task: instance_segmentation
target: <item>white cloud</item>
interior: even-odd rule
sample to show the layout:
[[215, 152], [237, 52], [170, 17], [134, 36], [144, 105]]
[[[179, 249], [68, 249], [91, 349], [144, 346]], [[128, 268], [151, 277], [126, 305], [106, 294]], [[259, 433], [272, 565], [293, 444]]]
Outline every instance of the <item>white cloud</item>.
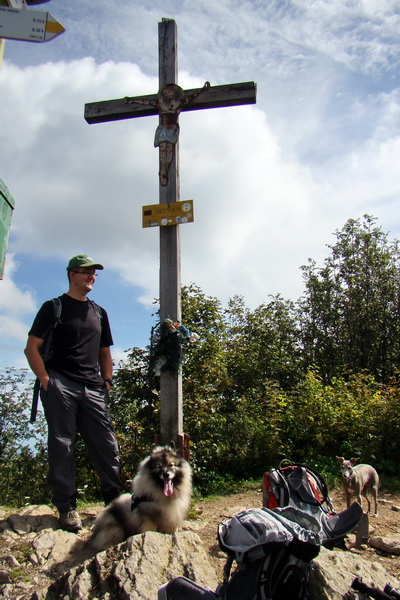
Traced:
[[19, 288], [14, 279], [15, 274], [18, 269], [18, 264], [12, 254], [6, 254], [6, 258], [3, 278], [0, 282], [0, 368], [4, 367], [8, 367], [12, 365], [17, 368], [27, 368], [27, 363], [22, 351], [25, 345], [27, 337], [28, 327], [23, 319], [28, 315], [32, 315], [36, 309], [35, 295], [33, 290]]
[[[133, 285], [135, 300], [148, 305], [158, 296], [159, 243], [158, 231], [141, 228], [141, 206], [158, 202], [158, 151], [152, 147], [157, 117], [90, 125], [83, 118], [84, 103], [157, 91], [157, 22], [162, 14], [177, 20], [179, 39], [179, 81], [183, 88], [201, 86], [207, 78], [213, 85], [254, 79], [258, 86], [257, 107], [225, 108], [181, 114], [181, 198], [195, 199], [195, 223], [182, 227], [182, 281], [198, 283], [206, 292], [222, 299], [240, 293], [251, 306], [265, 301], [269, 293], [296, 298], [302, 293], [300, 266], [310, 257], [322, 262], [335, 229], [340, 229], [347, 219], [373, 213], [383, 227], [398, 236], [400, 100], [398, 83], [399, 18], [396, 1], [299, 0], [262, 2], [234, 0], [188, 2], [156, 0], [150, 6], [141, 2], [116, 4], [99, 0], [94, 13], [91, 0], [70, 0], [53, 9], [68, 31], [46, 47], [31, 46], [29, 54], [7, 43], [5, 61], [0, 72], [0, 174], [16, 198], [9, 248], [16, 258], [27, 256], [38, 262], [65, 260], [79, 251], [88, 252], [117, 272], [125, 285]], [[18, 319], [35, 311], [35, 292], [15, 284], [18, 271], [8, 269], [11, 283], [0, 282], [2, 312], [6, 329], [20, 338]], [[47, 283], [59, 290], [66, 282], [61, 278]], [[129, 323], [129, 307], [125, 319]]]
[[[121, 97], [128, 90], [131, 95], [149, 93], [156, 88], [156, 81], [144, 75], [136, 65], [109, 62], [98, 66], [91, 58], [69, 63], [49, 64], [23, 70], [6, 66], [0, 85], [5, 102], [0, 108], [2, 119], [13, 111], [19, 132], [13, 136], [8, 128], [0, 133], [0, 137], [15, 140], [18, 162], [7, 161], [8, 179], [18, 201], [13, 223], [14, 235], [13, 250], [44, 257], [52, 255], [64, 258], [86, 248], [119, 272], [122, 278], [143, 288], [142, 300], [150, 302], [158, 295], [158, 234], [141, 228], [141, 206], [158, 202], [158, 152], [152, 147], [156, 117], [88, 126], [83, 117], [84, 102]], [[347, 206], [352, 196], [356, 201], [370, 186], [371, 173], [381, 188], [388, 181], [387, 193], [394, 194], [398, 188], [386, 161], [398, 146], [392, 132], [399, 113], [398, 93], [363, 105], [364, 114], [378, 114], [376, 131], [383, 140], [380, 148], [373, 139], [347, 157], [339, 155], [336, 166], [341, 172], [334, 181], [335, 164], [329, 163], [330, 172], [325, 172], [323, 164], [313, 173], [313, 166], [304, 167], [294, 154], [287, 154], [272, 131], [264, 113], [256, 107], [223, 108], [182, 114], [180, 150], [182, 198], [193, 198], [195, 202], [195, 223], [182, 230], [183, 280], [198, 282], [220, 298], [243, 292], [252, 303], [261, 302], [266, 293], [281, 293], [292, 296], [300, 291], [301, 276], [298, 270], [310, 254], [310, 222], [322, 226], [313, 236], [314, 243], [320, 236], [322, 248], [328, 234], [350, 217]], [[295, 115], [287, 115], [295, 127], [300, 124], [301, 139], [307, 138], [306, 129], [315, 136], [319, 130], [317, 113], [302, 125]], [[181, 83], [184, 87], [193, 87], [203, 82], [182, 72]], [[289, 279], [282, 275], [283, 267], [291, 254], [293, 258]], [[29, 95], [29, 112], [23, 99]], [[333, 221], [329, 220], [325, 226], [327, 214], [332, 214]]]
[[2, 281], [0, 281], [1, 292], [0, 297], [0, 311], [6, 311], [10, 314], [27, 314], [32, 313], [35, 309], [35, 301], [33, 292], [30, 290], [23, 291], [18, 289], [13, 279], [13, 274], [17, 268], [17, 264], [12, 254], [7, 254]]
[[127, 355], [126, 351], [120, 348], [116, 347], [112, 347], [111, 350], [112, 357], [114, 365], [114, 370], [118, 369], [120, 363], [126, 361], [127, 357]]
[[2, 346], [4, 346], [4, 342], [14, 341], [16, 340], [21, 343], [26, 341], [27, 336], [27, 332], [26, 328], [23, 323], [17, 319], [12, 318], [4, 315], [0, 315], [0, 337], [2, 340]]
[[[14, 67], [7, 71], [2, 85], [6, 96], [8, 89], [12, 89], [14, 112], [20, 128], [29, 130], [24, 147], [19, 148], [18, 166], [10, 163], [11, 183], [19, 204], [14, 216], [14, 249], [44, 257], [50, 255], [65, 257], [84, 245], [103, 260], [106, 254], [108, 263], [132, 283], [142, 286], [150, 302], [157, 295], [158, 241], [153, 232], [141, 229], [141, 205], [158, 202], [158, 152], [152, 147], [156, 118], [88, 126], [82, 118], [84, 100], [112, 97], [122, 85], [134, 92], [154, 87], [154, 82], [145, 77], [135, 65], [96, 65], [88, 59], [67, 64], [44, 65], [28, 71], [26, 81]], [[184, 251], [190, 264], [197, 266], [189, 278], [208, 273], [213, 289], [217, 280], [216, 273], [223, 270], [235, 282], [249, 260], [264, 264], [266, 258], [254, 241], [258, 238], [265, 248], [265, 237], [275, 238], [278, 224], [296, 223], [307, 214], [307, 179], [296, 164], [284, 163], [278, 143], [271, 133], [263, 113], [256, 108], [239, 107], [196, 112], [181, 116], [182, 194], [189, 190], [195, 201], [197, 217]], [[30, 109], [36, 116], [30, 128], [22, 99], [27, 93], [30, 85]], [[194, 86], [196, 81], [183, 73], [183, 85]], [[6, 104], [0, 109], [5, 116], [12, 107]], [[42, 119], [47, 107], [51, 106], [50, 115]], [[65, 81], [75, 81], [73, 86], [66, 85]], [[18, 175], [23, 170], [23, 181]]]

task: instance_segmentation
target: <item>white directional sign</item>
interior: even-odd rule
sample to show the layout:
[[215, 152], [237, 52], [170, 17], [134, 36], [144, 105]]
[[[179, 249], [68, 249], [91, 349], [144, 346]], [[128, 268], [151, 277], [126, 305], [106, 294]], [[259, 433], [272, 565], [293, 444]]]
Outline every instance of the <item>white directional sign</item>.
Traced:
[[4, 8], [0, 6], [0, 38], [11, 39], [34, 42], [43, 42], [48, 41], [59, 35], [65, 31], [64, 27], [48, 12], [24, 9]]

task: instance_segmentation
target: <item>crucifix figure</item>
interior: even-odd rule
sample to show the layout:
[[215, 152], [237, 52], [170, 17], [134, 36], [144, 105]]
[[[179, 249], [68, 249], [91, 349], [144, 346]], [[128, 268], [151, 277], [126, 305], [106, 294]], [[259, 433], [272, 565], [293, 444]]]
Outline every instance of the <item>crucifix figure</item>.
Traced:
[[[160, 172], [159, 203], [170, 203], [179, 201], [179, 114], [184, 111], [252, 104], [256, 103], [256, 85], [252, 82], [212, 86], [207, 81], [203, 88], [187, 90], [183, 90], [177, 84], [177, 32], [175, 20], [163, 19], [159, 26], [159, 90], [157, 94], [90, 103], [85, 105], [85, 119], [89, 124], [155, 115], [159, 115], [159, 127], [156, 133], [156, 140], [160, 145]], [[179, 225], [160, 227], [160, 323], [168, 318], [181, 323], [181, 266]], [[160, 376], [160, 441], [165, 444], [173, 441], [183, 455], [187, 454], [187, 439], [183, 432], [182, 387], [182, 377], [180, 373], [177, 377], [165, 370]]]
[[124, 102], [128, 104], [151, 104], [157, 108], [160, 116], [160, 122], [156, 130], [154, 141], [154, 147], [159, 147], [159, 170], [160, 184], [164, 186], [168, 184], [168, 171], [174, 155], [174, 149], [179, 137], [179, 127], [178, 118], [181, 111], [206, 89], [210, 87], [210, 83], [207, 81], [202, 88], [185, 97], [184, 90], [179, 86], [173, 83], [164, 85], [159, 91], [157, 95], [156, 101], [125, 97]]

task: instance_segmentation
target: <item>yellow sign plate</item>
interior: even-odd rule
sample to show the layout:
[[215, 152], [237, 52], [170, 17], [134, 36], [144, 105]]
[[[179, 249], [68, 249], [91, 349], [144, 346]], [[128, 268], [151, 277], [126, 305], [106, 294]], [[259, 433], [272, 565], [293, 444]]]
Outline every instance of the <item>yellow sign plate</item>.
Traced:
[[149, 227], [177, 225], [192, 222], [194, 221], [193, 200], [187, 200], [171, 203], [162, 203], [154, 205], [142, 206], [142, 224], [143, 228]]

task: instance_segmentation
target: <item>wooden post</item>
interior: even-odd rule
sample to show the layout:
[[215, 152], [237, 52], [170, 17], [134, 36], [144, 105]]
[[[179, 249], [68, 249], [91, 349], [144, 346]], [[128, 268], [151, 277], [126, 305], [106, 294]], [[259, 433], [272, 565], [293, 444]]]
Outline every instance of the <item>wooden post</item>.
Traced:
[[[181, 321], [181, 261], [179, 225], [160, 227], [160, 322], [169, 317], [174, 320]], [[167, 370], [160, 375], [160, 415], [161, 421], [160, 442], [167, 444], [173, 441], [183, 455], [187, 454], [187, 438], [183, 433], [182, 378], [180, 373], [177, 378]], [[247, 82], [209, 87], [208, 83], [202, 89], [183, 91], [182, 111], [186, 111], [251, 104], [256, 103], [256, 85], [252, 82]], [[131, 118], [158, 115], [161, 123], [161, 114], [156, 93], [148, 96], [127, 97], [120, 99], [90, 103], [85, 105], [85, 120], [91, 124]], [[177, 84], [177, 30], [175, 20], [163, 19], [159, 26], [159, 89], [166, 85]], [[167, 183], [159, 184], [159, 203], [165, 203], [180, 201], [179, 170], [179, 139], [174, 145], [174, 154], [169, 169]]]
[[[181, 321], [181, 268], [180, 229], [179, 225], [160, 227], [160, 323], [168, 316], [173, 320]], [[183, 425], [182, 392], [182, 377], [181, 372], [176, 376], [169, 371], [163, 371], [160, 377], [160, 417], [161, 441], [164, 445], [173, 441], [178, 448], [182, 447]], [[163, 19], [158, 25], [159, 41], [159, 89], [168, 84], [177, 82], [177, 30], [175, 21]], [[180, 190], [179, 181], [179, 140], [175, 146], [175, 152], [170, 168], [167, 186], [159, 185], [159, 203], [169, 203], [179, 201]]]

